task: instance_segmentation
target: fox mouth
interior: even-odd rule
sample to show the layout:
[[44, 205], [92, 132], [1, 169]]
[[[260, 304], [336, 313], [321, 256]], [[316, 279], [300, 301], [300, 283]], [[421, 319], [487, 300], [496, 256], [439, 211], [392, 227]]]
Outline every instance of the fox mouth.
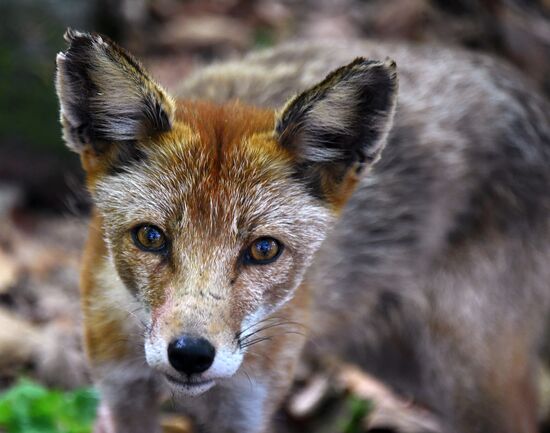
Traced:
[[216, 384], [215, 380], [211, 379], [203, 380], [197, 380], [181, 378], [177, 378], [169, 374], [165, 374], [165, 377], [169, 384], [174, 387], [180, 392], [191, 396], [198, 395], [202, 394], [210, 389]]

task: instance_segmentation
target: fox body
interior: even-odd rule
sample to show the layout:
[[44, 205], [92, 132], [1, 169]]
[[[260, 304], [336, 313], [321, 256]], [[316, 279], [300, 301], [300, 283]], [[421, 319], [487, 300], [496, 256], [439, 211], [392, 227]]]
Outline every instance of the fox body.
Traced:
[[549, 106], [514, 70], [487, 57], [449, 49], [368, 42], [292, 44], [201, 70], [184, 82], [175, 100], [156, 84], [130, 55], [102, 36], [68, 31], [69, 49], [58, 56], [57, 86], [65, 141], [80, 154], [95, 207], [81, 276], [86, 349], [102, 395], [105, 417], [117, 433], [159, 432], [158, 403], [167, 393], [191, 415], [205, 432], [263, 433], [270, 430], [271, 418], [292, 381], [294, 369], [304, 347], [357, 362], [441, 416], [445, 432], [536, 432], [537, 412], [534, 378], [542, 348], [550, 301], [549, 280], [550, 137]]

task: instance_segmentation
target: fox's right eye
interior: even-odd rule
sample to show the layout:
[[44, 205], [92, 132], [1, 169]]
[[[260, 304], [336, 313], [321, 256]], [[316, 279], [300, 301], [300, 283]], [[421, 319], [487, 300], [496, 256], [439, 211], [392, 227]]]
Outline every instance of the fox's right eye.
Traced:
[[162, 252], [165, 250], [167, 242], [166, 237], [160, 228], [153, 225], [143, 224], [134, 228], [132, 232], [132, 238], [137, 247], [144, 251], [151, 252]]

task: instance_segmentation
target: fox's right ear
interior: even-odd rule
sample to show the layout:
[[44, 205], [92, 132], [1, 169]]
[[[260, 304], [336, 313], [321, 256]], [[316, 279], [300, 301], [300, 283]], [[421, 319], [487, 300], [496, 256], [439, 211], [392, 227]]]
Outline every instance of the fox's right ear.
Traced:
[[275, 133], [281, 145], [290, 152], [294, 159], [297, 176], [303, 180], [313, 194], [340, 206], [344, 203], [359, 179], [359, 175], [365, 167], [369, 167], [377, 160], [385, 144], [392, 122], [395, 110], [398, 82], [395, 62], [389, 59], [381, 61], [358, 58], [352, 62], [332, 72], [321, 82], [290, 100], [281, 112], [276, 122]]
[[57, 66], [56, 87], [61, 109], [61, 119], [65, 141], [71, 149], [82, 154], [90, 152], [97, 156], [110, 151], [113, 146], [133, 146], [136, 141], [171, 129], [175, 111], [174, 103], [161, 87], [152, 80], [137, 61], [131, 55], [111, 41], [103, 36], [78, 32], [69, 29], [64, 36], [70, 47], [64, 52], [57, 54]]

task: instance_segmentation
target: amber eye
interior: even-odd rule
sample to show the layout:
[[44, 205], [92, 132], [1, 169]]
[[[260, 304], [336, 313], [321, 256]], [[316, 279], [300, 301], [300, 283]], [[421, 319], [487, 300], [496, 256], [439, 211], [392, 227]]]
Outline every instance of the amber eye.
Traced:
[[281, 243], [274, 239], [269, 237], [261, 237], [263, 238], [256, 239], [248, 248], [245, 255], [245, 260], [250, 264], [267, 264], [276, 260], [281, 254], [283, 247]]
[[132, 232], [132, 235], [134, 242], [138, 248], [148, 252], [162, 252], [166, 247], [166, 238], [161, 229], [153, 225], [144, 224], [136, 227]]

